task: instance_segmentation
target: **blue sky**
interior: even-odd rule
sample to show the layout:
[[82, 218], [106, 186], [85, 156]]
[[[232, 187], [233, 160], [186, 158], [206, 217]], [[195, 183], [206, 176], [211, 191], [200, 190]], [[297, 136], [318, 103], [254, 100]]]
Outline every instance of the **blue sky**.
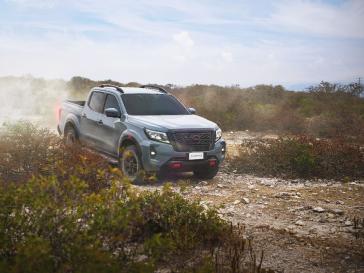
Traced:
[[136, 1], [110, 0], [99, 1], [91, 0], [0, 0], [0, 75], [18, 75], [31, 74], [38, 77], [67, 79], [75, 75], [79, 75], [96, 79], [113, 79], [124, 82], [136, 81], [141, 82], [188, 84], [198, 83], [228, 85], [237, 84], [244, 86], [259, 84], [282, 84], [289, 87], [299, 87], [324, 80], [338, 82], [354, 81], [359, 76], [364, 77], [364, 0], [334, 1], [284, 0], [280, 1], [210, 0], [192, 0], [176, 1], [172, 0]]

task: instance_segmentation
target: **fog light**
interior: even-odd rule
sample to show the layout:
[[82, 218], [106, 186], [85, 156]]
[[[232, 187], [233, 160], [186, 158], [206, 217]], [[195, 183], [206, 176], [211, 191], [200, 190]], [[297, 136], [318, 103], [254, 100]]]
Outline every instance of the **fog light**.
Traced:
[[226, 150], [226, 144], [224, 141], [222, 144], [221, 150], [222, 154], [225, 154]]
[[150, 155], [151, 157], [155, 157], [157, 153], [156, 152], [153, 146], [151, 146], [150, 149]]

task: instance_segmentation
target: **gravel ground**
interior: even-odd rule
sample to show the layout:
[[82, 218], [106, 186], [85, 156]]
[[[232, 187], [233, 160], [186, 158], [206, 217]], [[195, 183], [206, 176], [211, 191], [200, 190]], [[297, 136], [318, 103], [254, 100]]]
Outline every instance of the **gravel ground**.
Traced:
[[[216, 177], [209, 181], [196, 180], [191, 174], [181, 174], [167, 177], [162, 181], [152, 185], [135, 186], [141, 190], [160, 190], [166, 182], [171, 182], [173, 189], [190, 200], [198, 200], [204, 208], [216, 207], [221, 217], [235, 224], [241, 224], [245, 226], [247, 236], [252, 238], [257, 251], [264, 250], [264, 256], [263, 265], [268, 268], [289, 272], [364, 272], [364, 230], [363, 226], [364, 212], [364, 180], [346, 183], [330, 180], [306, 180], [302, 179], [290, 180], [242, 175], [233, 171], [229, 172], [225, 165]], [[247, 132], [230, 132], [225, 135], [229, 146], [235, 145], [245, 138], [258, 137]], [[259, 135], [264, 138], [274, 138], [276, 135]]]

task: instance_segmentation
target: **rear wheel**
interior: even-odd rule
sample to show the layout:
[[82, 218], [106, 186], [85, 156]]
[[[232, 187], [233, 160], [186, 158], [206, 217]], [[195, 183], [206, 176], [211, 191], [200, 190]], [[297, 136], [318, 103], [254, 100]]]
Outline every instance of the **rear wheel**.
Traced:
[[67, 126], [66, 126], [64, 134], [64, 141], [66, 146], [71, 147], [75, 146], [77, 144], [78, 140], [78, 139], [76, 131], [73, 126], [69, 125]]
[[218, 167], [210, 168], [207, 167], [206, 169], [197, 169], [193, 172], [196, 177], [200, 179], [211, 179], [215, 177], [218, 172], [219, 168]]
[[142, 183], [144, 179], [143, 178], [143, 169], [139, 155], [138, 151], [135, 145], [131, 145], [124, 148], [122, 152], [120, 160], [120, 167], [124, 175], [133, 183]]

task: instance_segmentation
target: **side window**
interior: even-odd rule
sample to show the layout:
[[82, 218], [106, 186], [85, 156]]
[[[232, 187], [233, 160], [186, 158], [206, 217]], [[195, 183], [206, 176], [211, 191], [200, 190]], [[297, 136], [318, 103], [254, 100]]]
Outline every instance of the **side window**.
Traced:
[[105, 100], [106, 94], [99, 92], [93, 92], [93, 93], [89, 102], [89, 107], [94, 111], [101, 113], [103, 110], [103, 108]]
[[120, 111], [121, 113], [120, 109], [119, 104], [116, 98], [115, 97], [115, 96], [109, 94], [108, 96], [107, 94], [106, 103], [105, 101], [104, 112], [105, 110], [105, 109], [110, 108], [114, 108]]

